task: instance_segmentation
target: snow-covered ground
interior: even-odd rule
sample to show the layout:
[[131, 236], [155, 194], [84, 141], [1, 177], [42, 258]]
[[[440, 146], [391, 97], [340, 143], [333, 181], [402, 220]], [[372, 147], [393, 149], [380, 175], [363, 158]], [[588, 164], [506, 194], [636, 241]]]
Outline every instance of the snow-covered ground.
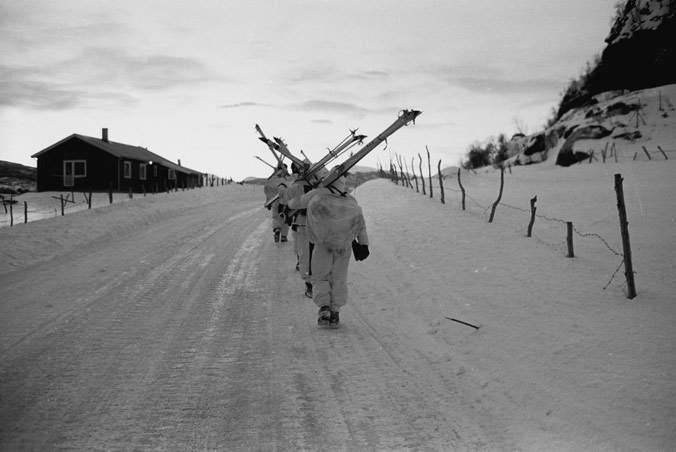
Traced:
[[[505, 173], [504, 192], [492, 223], [487, 221], [500, 187], [500, 172], [492, 168], [460, 173], [467, 194], [465, 211], [461, 209], [461, 193], [456, 175], [451, 172], [444, 181], [446, 203], [441, 205], [439, 183], [435, 180], [433, 197], [383, 179], [366, 182], [354, 191], [365, 214], [373, 253], [367, 261], [351, 263], [350, 300], [345, 312], [346, 323], [357, 310], [367, 315], [375, 331], [398, 331], [397, 335], [381, 340], [397, 341], [426, 357], [464, 393], [462, 398], [493, 422], [501, 437], [512, 438], [515, 450], [538, 451], [671, 451], [676, 443], [676, 150], [674, 101], [676, 85], [631, 95], [642, 103], [641, 117], [607, 117], [604, 124], [618, 132], [640, 129], [642, 137], [631, 142], [614, 136], [575, 143], [578, 150], [595, 149], [598, 160], [563, 168], [554, 166], [556, 148], [542, 164], [515, 167]], [[115, 194], [115, 204], [108, 204], [107, 194], [95, 194], [92, 211], [86, 208], [83, 195], [77, 193], [65, 216], [60, 216], [59, 193], [28, 193], [15, 198], [14, 227], [8, 227], [8, 215], [0, 211], [0, 274], [28, 271], [29, 266], [76, 248], [187, 213], [199, 205], [220, 209], [263, 196], [261, 186], [234, 185], [136, 197]], [[627, 299], [614, 175], [622, 175], [637, 293], [635, 299]], [[574, 258], [567, 257], [567, 222], [573, 222]], [[532, 237], [526, 237], [532, 197], [537, 197]], [[587, 114], [571, 114], [566, 125], [589, 122]], [[602, 163], [599, 150], [612, 148], [613, 142], [617, 153]], [[29, 205], [29, 224], [23, 224], [23, 200]], [[652, 153], [652, 161], [642, 152], [644, 146]], [[414, 358], [401, 367], [417, 365]], [[262, 206], [261, 219], [268, 217]]]
[[[399, 322], [412, 344], [441, 362], [448, 362], [456, 377], [471, 387], [477, 404], [502, 419], [512, 435], [522, 439], [522, 450], [667, 450], [676, 443], [676, 210], [676, 161], [580, 165], [568, 169], [540, 166], [517, 167], [505, 175], [505, 189], [492, 224], [487, 221], [499, 189], [499, 173], [492, 170], [477, 174], [463, 173], [462, 180], [467, 192], [467, 211], [460, 210], [460, 191], [446, 191], [446, 205], [440, 205], [438, 189], [433, 200], [400, 186], [395, 192], [382, 180], [358, 188], [357, 195], [367, 215], [373, 251], [380, 266], [363, 265], [352, 281], [365, 292], [360, 302], [383, 312], [383, 322]], [[628, 300], [622, 264], [622, 246], [614, 183], [615, 173], [622, 173], [638, 297]], [[531, 198], [537, 195], [537, 215], [531, 239], [526, 237]], [[575, 258], [567, 258], [566, 221], [573, 221]], [[369, 285], [380, 286], [383, 279], [392, 285], [386, 293], [369, 293]], [[453, 318], [478, 326], [478, 331], [449, 319]], [[447, 187], [457, 190], [457, 182], [447, 180]], [[600, 443], [588, 439], [594, 436], [602, 438]]]
[[[358, 187], [355, 193], [365, 213], [373, 253], [366, 262], [351, 263], [351, 302], [362, 312], [379, 313], [372, 322], [377, 331], [380, 321], [402, 332], [398, 339], [432, 360], [474, 400], [475, 408], [497, 419], [520, 450], [667, 450], [676, 443], [676, 178], [675, 160], [582, 164], [565, 169], [542, 164], [515, 168], [505, 174], [504, 194], [491, 224], [487, 220], [499, 190], [500, 173], [494, 170], [462, 173], [462, 183], [467, 191], [466, 210], [460, 208], [460, 192], [456, 178], [445, 179], [446, 204], [441, 204], [438, 185], [434, 190], [434, 199], [381, 178]], [[0, 273], [23, 271], [31, 264], [81, 246], [157, 222], [201, 204], [221, 209], [254, 195], [263, 198], [261, 187], [233, 185], [148, 196], [61, 216], [0, 229], [1, 254]], [[622, 174], [638, 297], [627, 299], [619, 221], [613, 175]], [[566, 221], [573, 222], [575, 258], [566, 257]], [[537, 214], [531, 239], [525, 236], [530, 216], [530, 199], [536, 196]], [[456, 319], [480, 327], [476, 329], [449, 319]]]

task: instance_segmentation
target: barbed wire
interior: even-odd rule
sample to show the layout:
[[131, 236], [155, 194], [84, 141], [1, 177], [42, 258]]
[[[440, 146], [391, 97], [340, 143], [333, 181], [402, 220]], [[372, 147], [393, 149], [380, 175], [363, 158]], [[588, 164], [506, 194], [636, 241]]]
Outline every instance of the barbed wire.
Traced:
[[[624, 263], [624, 254], [617, 251], [611, 247], [607, 240], [597, 233], [585, 233], [579, 230], [573, 225], [572, 229], [574, 233], [580, 237], [596, 239], [601, 243], [613, 254], [622, 258], [621, 262], [611, 276], [609, 280], [603, 288], [603, 290], [607, 289], [615, 278], [620, 269]], [[493, 206], [487, 207], [485, 206], [468, 194], [466, 190], [464, 192], [465, 199], [470, 201], [485, 214]], [[543, 244], [549, 248], [559, 251], [566, 248], [566, 241], [565, 239], [558, 243], [554, 244], [538, 239]], [[554, 218], [544, 215], [535, 213], [534, 216], [545, 221], [567, 224], [571, 222], [558, 218]], [[532, 214], [531, 210], [515, 206], [502, 202], [499, 205], [507, 208], [530, 215]], [[462, 193], [462, 190], [445, 187], [438, 185], [432, 185], [431, 188], [436, 188], [445, 192]], [[524, 227], [516, 230], [521, 233], [528, 228]], [[669, 152], [676, 152], [676, 151], [666, 151]], [[407, 187], [412, 189], [414, 187]]]
[[610, 278], [610, 279], [607, 284], [603, 287], [603, 290], [606, 290], [610, 285], [614, 279], [616, 275], [624, 263], [624, 257], [615, 271]]

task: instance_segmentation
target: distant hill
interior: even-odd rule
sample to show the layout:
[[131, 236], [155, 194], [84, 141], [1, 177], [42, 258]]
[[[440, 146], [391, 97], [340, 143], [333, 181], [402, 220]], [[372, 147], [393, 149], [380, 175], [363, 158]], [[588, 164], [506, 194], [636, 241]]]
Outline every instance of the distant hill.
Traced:
[[[377, 169], [358, 165], [349, 170], [346, 180], [346, 186], [352, 189], [370, 180], [376, 179], [380, 177], [380, 175]], [[264, 185], [268, 178], [253, 178], [249, 177], [242, 182], [247, 184]]]
[[368, 173], [377, 172], [378, 170], [379, 169], [365, 166], [355, 165], [355, 166], [351, 168], [350, 172], [357, 173]]
[[19, 164], [5, 161], [0, 161], [0, 193], [5, 194], [19, 194], [31, 191], [36, 191], [37, 187], [37, 169]]

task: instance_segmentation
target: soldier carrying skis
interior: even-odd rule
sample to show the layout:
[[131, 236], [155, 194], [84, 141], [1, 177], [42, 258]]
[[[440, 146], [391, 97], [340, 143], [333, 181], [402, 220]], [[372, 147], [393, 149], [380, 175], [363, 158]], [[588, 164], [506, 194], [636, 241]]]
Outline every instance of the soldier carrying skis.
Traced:
[[355, 198], [345, 190], [345, 177], [341, 176], [328, 187], [320, 187], [309, 192], [296, 201], [292, 199], [291, 206], [307, 209], [306, 226], [308, 239], [312, 244], [311, 269], [312, 299], [319, 309], [318, 316], [318, 325], [329, 325], [333, 328], [339, 328], [339, 311], [347, 302], [347, 282], [349, 262], [354, 248], [356, 260], [362, 260], [368, 257], [368, 237], [363, 213]]
[[[273, 174], [266, 182], [264, 186], [264, 191], [266, 198], [266, 208], [271, 211], [273, 235], [275, 242], [286, 242], [289, 227], [284, 216], [284, 205], [280, 203], [279, 199], [275, 199], [278, 195], [278, 190], [280, 186], [287, 186], [289, 181], [287, 179], [288, 175], [285, 164], [279, 164], [277, 169]], [[271, 203], [268, 202], [274, 199]]]

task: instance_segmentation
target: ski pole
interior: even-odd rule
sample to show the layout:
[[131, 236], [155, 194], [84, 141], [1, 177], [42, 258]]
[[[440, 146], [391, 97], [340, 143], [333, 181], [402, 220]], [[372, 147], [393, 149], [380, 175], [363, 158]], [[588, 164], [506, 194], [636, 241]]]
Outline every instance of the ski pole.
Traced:
[[270, 167], [274, 169], [276, 169], [276, 167], [267, 162], [258, 156], [256, 156], [254, 157]]

